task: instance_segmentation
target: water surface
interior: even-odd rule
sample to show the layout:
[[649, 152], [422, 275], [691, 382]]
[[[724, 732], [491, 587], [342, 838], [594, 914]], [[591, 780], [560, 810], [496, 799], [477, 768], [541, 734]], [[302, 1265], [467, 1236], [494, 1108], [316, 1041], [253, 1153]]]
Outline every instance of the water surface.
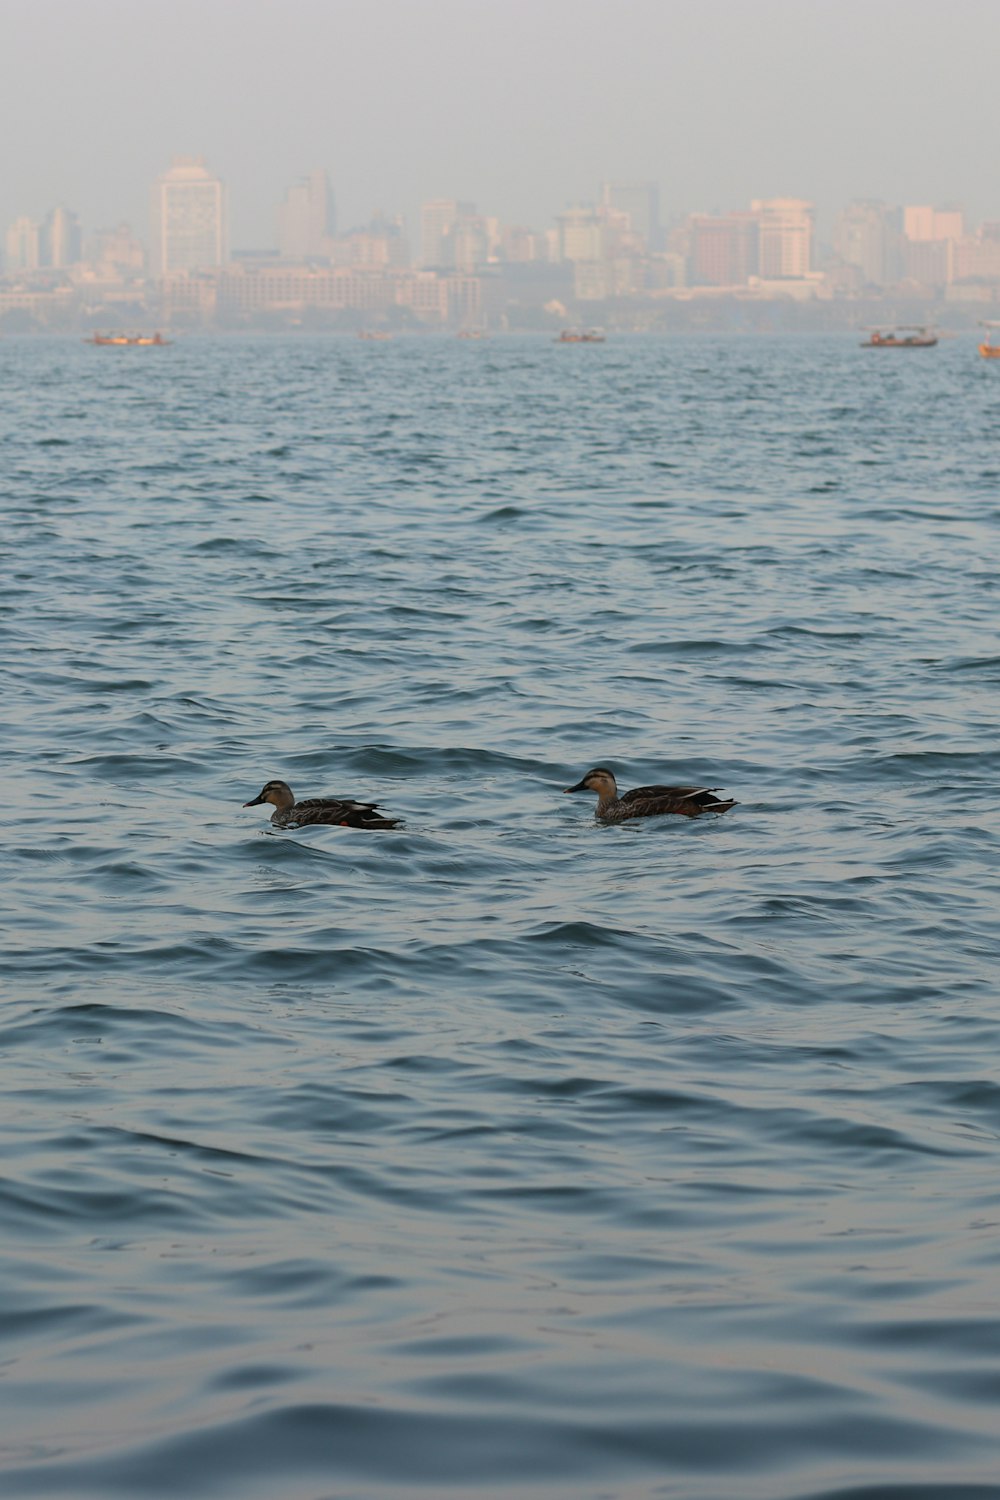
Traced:
[[[926, 352], [861, 352], [854, 338], [642, 340], [560, 348], [546, 340], [180, 340], [169, 350], [114, 350], [11, 337], [0, 343], [5, 526], [0, 590], [7, 796], [3, 905], [0, 1480], [5, 1497], [381, 1500], [418, 1495], [469, 1500], [853, 1500], [1000, 1496], [1000, 1095], [997, 543], [1000, 539], [1000, 378], [963, 339]], [[721, 787], [740, 804], [724, 818], [596, 826], [590, 798], [560, 795], [593, 763], [611, 763], [623, 785], [678, 778]], [[407, 824], [381, 835], [323, 828], [276, 835], [245, 801], [276, 775], [297, 791], [375, 797]]]

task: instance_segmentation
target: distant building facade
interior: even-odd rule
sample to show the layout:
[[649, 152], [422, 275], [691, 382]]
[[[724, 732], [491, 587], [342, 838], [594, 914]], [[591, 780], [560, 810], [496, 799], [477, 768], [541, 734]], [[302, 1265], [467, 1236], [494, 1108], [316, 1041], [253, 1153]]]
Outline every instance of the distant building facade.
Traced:
[[225, 263], [228, 253], [226, 194], [223, 182], [208, 170], [202, 157], [176, 157], [169, 170], [156, 180], [153, 191], [151, 220], [152, 240], [152, 259], [154, 274], [162, 276], [214, 268]]
[[475, 221], [478, 217], [475, 205], [465, 201], [446, 199], [436, 199], [424, 203], [421, 208], [421, 264], [426, 269], [451, 268], [455, 265], [455, 238], [464, 222]]
[[751, 201], [751, 211], [757, 216], [759, 233], [758, 252], [760, 277], [765, 280], [799, 279], [808, 277], [812, 270], [815, 208], [812, 203], [804, 200], [787, 198]]
[[333, 264], [361, 268], [383, 269], [403, 267], [409, 265], [409, 251], [402, 218], [389, 220], [377, 214], [368, 225], [339, 236], [330, 242], [330, 259]]
[[323, 257], [330, 254], [329, 240], [337, 232], [334, 200], [327, 173], [320, 169], [290, 186], [277, 213], [278, 249], [282, 260], [299, 261]]
[[1000, 283], [1000, 226], [985, 222], [976, 235], [962, 240], [955, 244], [952, 259], [952, 280], [957, 283]]
[[26, 216], [20, 216], [8, 228], [5, 238], [5, 267], [9, 272], [32, 271], [39, 269], [42, 263], [42, 227], [35, 221]]
[[643, 249], [650, 251], [659, 248], [660, 230], [659, 189], [657, 184], [651, 181], [609, 181], [601, 184], [600, 207], [605, 213], [612, 212], [627, 216], [629, 230], [641, 241]]
[[86, 262], [101, 276], [110, 279], [131, 279], [141, 276], [145, 267], [145, 255], [142, 243], [133, 233], [130, 224], [123, 222], [114, 228], [97, 230], [88, 242], [85, 253]]
[[858, 282], [863, 286], [881, 287], [894, 284], [901, 276], [901, 212], [879, 200], [854, 200], [844, 209], [835, 222], [833, 237], [833, 250], [844, 266], [856, 268]]
[[558, 241], [558, 259], [562, 261], [601, 261], [607, 257], [608, 231], [604, 216], [598, 213], [593, 204], [578, 204], [570, 207], [556, 217]]
[[77, 214], [59, 205], [49, 213], [42, 231], [42, 252], [44, 264], [54, 268], [64, 268], [80, 263], [82, 256], [82, 234]]
[[946, 285], [952, 278], [954, 242], [947, 240], [918, 239], [914, 240], [904, 237], [902, 252], [902, 274], [905, 281], [930, 289]]
[[957, 248], [965, 233], [963, 210], [953, 206], [940, 208], [929, 205], [906, 205], [903, 210], [903, 230], [902, 253], [904, 279], [928, 288], [944, 286], [955, 278], [955, 257]]
[[952, 206], [939, 209], [928, 205], [908, 205], [903, 210], [903, 231], [907, 239], [914, 242], [957, 241], [965, 235], [963, 210]]
[[737, 212], [725, 216], [693, 215], [688, 222], [689, 281], [692, 285], [711, 286], [744, 286], [759, 270], [759, 222], [755, 213]]
[[499, 258], [508, 263], [519, 264], [546, 262], [550, 259], [548, 235], [522, 226], [501, 227], [498, 243]]

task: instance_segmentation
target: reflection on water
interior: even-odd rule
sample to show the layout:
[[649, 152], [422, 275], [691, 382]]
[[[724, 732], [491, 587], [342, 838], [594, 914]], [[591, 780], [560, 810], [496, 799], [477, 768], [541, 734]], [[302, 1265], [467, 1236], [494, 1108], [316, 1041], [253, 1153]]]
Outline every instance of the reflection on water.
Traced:
[[[3, 1490], [12, 1497], [200, 1496], [300, 1500], [427, 1494], [572, 1500], [659, 1495], [710, 1500], [998, 1496], [998, 996], [997, 500], [1000, 385], [961, 340], [913, 359], [865, 358], [851, 339], [619, 340], [588, 349], [515, 338], [489, 341], [186, 340], [154, 356], [39, 340], [0, 344], [6, 503], [0, 609], [8, 731], [3, 1046]], [[694, 779], [739, 799], [726, 818], [602, 826], [562, 789], [595, 763], [611, 763], [623, 785]], [[279, 835], [245, 802], [272, 775], [296, 790], [379, 799], [407, 824], [379, 835], [316, 827]]]

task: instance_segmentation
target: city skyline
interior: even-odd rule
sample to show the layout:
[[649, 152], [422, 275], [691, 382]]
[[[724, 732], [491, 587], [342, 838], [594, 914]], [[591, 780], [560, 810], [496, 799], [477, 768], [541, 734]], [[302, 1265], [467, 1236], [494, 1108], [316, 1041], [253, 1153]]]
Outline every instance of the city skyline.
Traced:
[[[26, 264], [15, 256], [6, 269], [67, 266], [82, 258], [83, 241], [126, 230], [147, 247], [150, 275], [222, 265], [232, 256], [265, 255], [289, 261], [334, 258], [337, 241], [369, 231], [373, 223], [390, 226], [413, 242], [412, 263], [427, 267], [454, 262], [452, 249], [445, 261], [431, 247], [460, 231], [472, 239], [468, 269], [495, 258], [493, 241], [500, 228], [519, 234], [548, 237], [548, 252], [513, 258], [567, 260], [603, 258], [604, 249], [583, 249], [592, 222], [614, 224], [638, 235], [644, 252], [666, 248], [669, 237], [684, 225], [727, 226], [739, 220], [758, 222], [766, 239], [770, 204], [808, 205], [811, 247], [837, 251], [843, 240], [843, 217], [864, 204], [899, 212], [899, 233], [913, 240], [961, 239], [979, 227], [1000, 222], [1000, 214], [978, 219], [953, 194], [938, 202], [901, 203], [882, 195], [853, 194], [835, 207], [824, 235], [815, 196], [752, 194], [746, 201], [708, 209], [688, 206], [662, 211], [660, 183], [651, 179], [603, 180], [577, 199], [567, 199], [541, 223], [510, 222], [479, 199], [435, 198], [420, 202], [409, 225], [403, 216], [372, 209], [358, 222], [339, 226], [334, 189], [327, 168], [314, 166], [285, 183], [272, 206], [272, 232], [262, 243], [234, 244], [230, 229], [233, 204], [227, 182], [205, 155], [174, 154], [147, 186], [148, 212], [137, 224], [118, 213], [105, 226], [85, 222], [74, 202], [48, 202], [35, 218], [23, 208], [0, 227], [10, 245], [17, 236], [34, 238], [37, 253], [55, 233], [61, 250]], [[765, 274], [793, 278], [809, 268], [810, 253], [774, 250]], [[169, 250], [163, 241], [167, 200], [171, 193], [185, 221], [180, 245]], [[185, 220], [192, 215], [200, 221], [200, 229]]]
[[992, 61], [1000, 44], [1000, 9], [981, 0], [884, 0], [875, 8], [853, 0], [768, 0], [703, 8], [685, 0], [625, 0], [613, 9], [601, 0], [551, 0], [536, 9], [514, 0], [502, 16], [457, 0], [389, 1], [373, 16], [334, 1], [291, 0], [276, 28], [273, 10], [258, 0], [154, 1], [140, 9], [117, 0], [5, 0], [5, 47], [0, 62], [0, 118], [7, 141], [18, 139], [0, 175], [0, 221], [43, 217], [53, 204], [67, 203], [92, 227], [127, 220], [144, 232], [146, 186], [177, 151], [204, 155], [232, 194], [232, 245], [250, 248], [274, 243], [273, 205], [297, 178], [321, 165], [334, 180], [341, 224], [364, 224], [375, 210], [404, 215], [414, 239], [420, 203], [443, 197], [482, 203], [508, 223], [542, 225], [604, 180], [657, 180], [665, 212], [725, 212], [754, 198], [805, 197], [816, 203], [821, 232], [828, 233], [836, 207], [855, 197], [902, 203], [962, 202], [972, 221], [1000, 217], [1000, 186], [992, 169]]
[[[5, 268], [0, 280], [0, 329], [65, 331], [127, 311], [171, 328], [428, 329], [503, 330], [541, 328], [597, 312], [614, 327], [650, 331], [678, 325], [680, 303], [709, 302], [739, 319], [738, 302], [846, 305], [892, 295], [926, 321], [937, 302], [967, 318], [1000, 305], [1000, 219], [971, 224], [960, 206], [853, 199], [838, 212], [829, 246], [818, 240], [815, 203], [805, 198], [758, 198], [722, 214], [695, 213], [663, 221], [658, 183], [651, 180], [602, 181], [588, 201], [569, 205], [544, 229], [509, 225], [471, 200], [435, 198], [420, 205], [418, 243], [412, 252], [402, 219], [375, 215], [368, 224], [337, 233], [334, 190], [326, 170], [316, 169], [291, 181], [275, 210], [277, 245], [230, 252], [228, 187], [203, 156], [177, 156], [151, 183], [149, 237], [145, 246], [126, 224], [84, 235], [77, 213], [59, 205], [37, 222], [22, 214], [5, 230]], [[767, 315], [788, 321], [788, 310]]]

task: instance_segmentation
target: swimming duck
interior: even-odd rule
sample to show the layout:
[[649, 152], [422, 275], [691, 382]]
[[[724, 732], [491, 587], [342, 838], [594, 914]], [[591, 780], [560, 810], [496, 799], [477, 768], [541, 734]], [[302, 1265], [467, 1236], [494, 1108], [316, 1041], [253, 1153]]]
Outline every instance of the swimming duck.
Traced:
[[297, 803], [289, 786], [282, 780], [273, 780], [265, 784], [258, 796], [242, 806], [249, 807], [264, 803], [271, 803], [276, 808], [269, 821], [276, 827], [283, 828], [316, 824], [335, 825], [366, 829], [393, 828], [399, 826], [401, 819], [382, 816], [377, 810], [378, 804], [363, 803], [349, 798], [310, 798]]
[[576, 785], [564, 789], [566, 793], [593, 791], [598, 797], [595, 817], [608, 824], [635, 818], [672, 814], [694, 817], [706, 811], [723, 813], [736, 804], [733, 800], [720, 800], [715, 794], [716, 789], [673, 786], [646, 786], [627, 791], [619, 797], [614, 774], [606, 767], [592, 768]]

